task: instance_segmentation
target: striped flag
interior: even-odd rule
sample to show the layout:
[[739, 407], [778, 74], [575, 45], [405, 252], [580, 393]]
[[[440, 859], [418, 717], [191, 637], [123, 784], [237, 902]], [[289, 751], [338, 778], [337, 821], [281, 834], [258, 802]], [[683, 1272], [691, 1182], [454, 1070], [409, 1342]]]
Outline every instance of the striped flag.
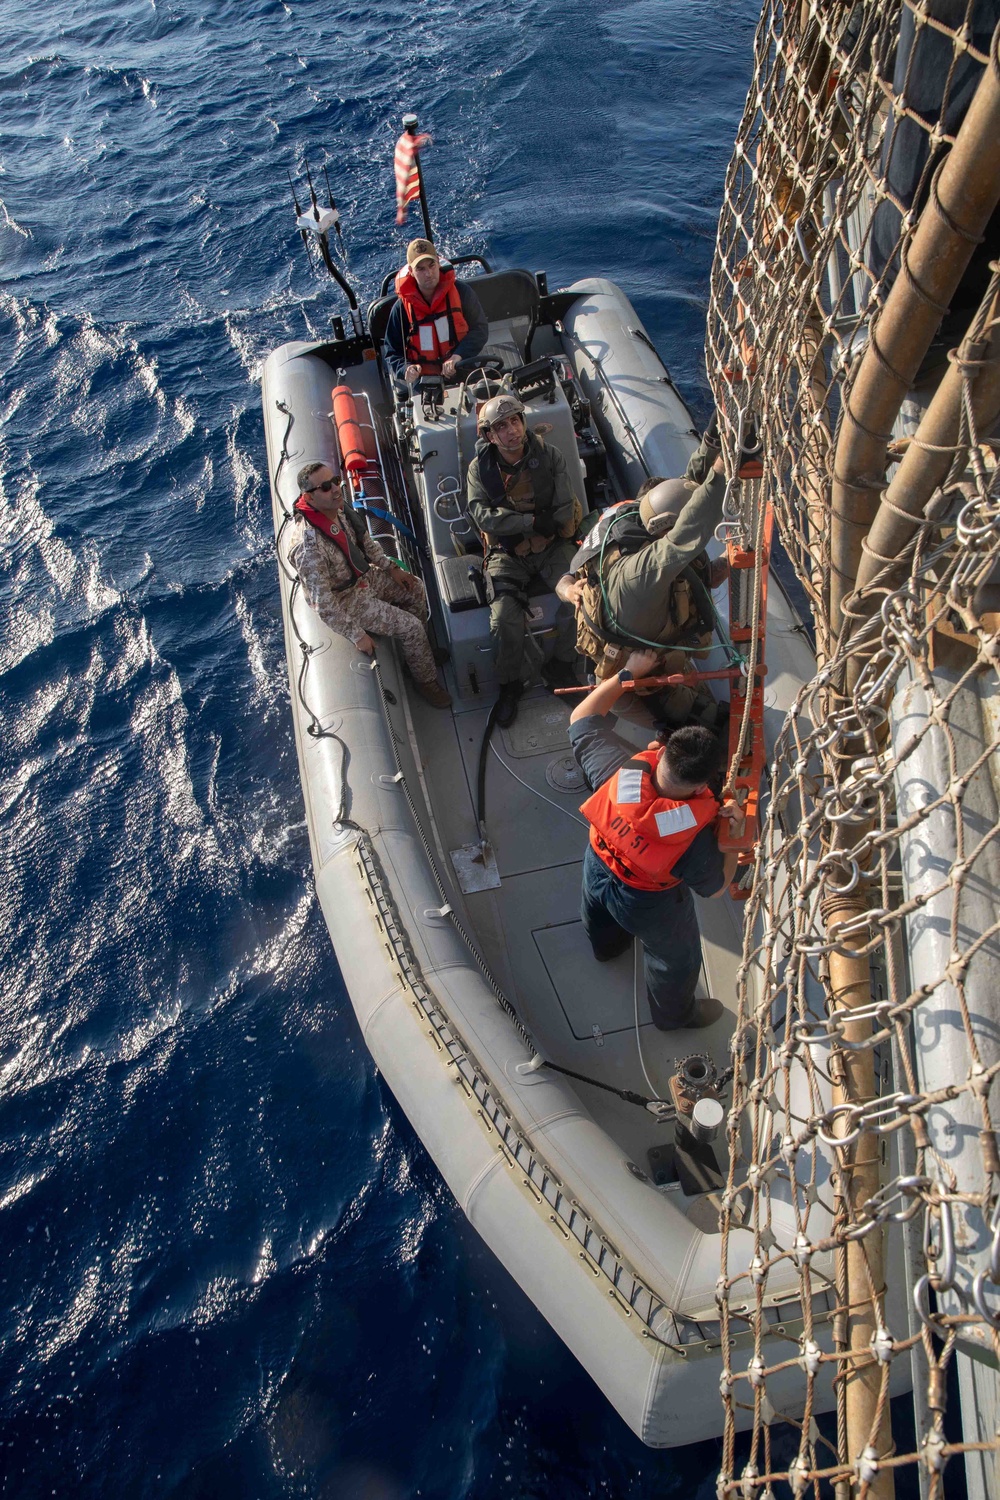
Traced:
[[428, 134], [411, 135], [405, 131], [396, 142], [394, 162], [397, 208], [396, 223], [401, 226], [405, 223], [408, 204], [418, 198], [420, 193], [418, 157], [419, 150], [432, 140]]

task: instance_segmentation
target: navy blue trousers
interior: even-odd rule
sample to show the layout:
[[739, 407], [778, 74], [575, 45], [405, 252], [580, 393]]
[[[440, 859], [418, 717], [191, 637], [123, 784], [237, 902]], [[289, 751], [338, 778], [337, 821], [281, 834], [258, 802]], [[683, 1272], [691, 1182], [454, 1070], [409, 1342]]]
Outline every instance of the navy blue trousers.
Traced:
[[692, 894], [683, 882], [669, 891], [644, 891], [628, 886], [610, 871], [589, 846], [584, 860], [581, 911], [583, 925], [597, 957], [608, 958], [626, 949], [629, 934], [643, 942], [645, 976], [653, 1022], [661, 1030], [679, 1029], [689, 1022], [695, 1007], [695, 991], [702, 963], [700, 933]]

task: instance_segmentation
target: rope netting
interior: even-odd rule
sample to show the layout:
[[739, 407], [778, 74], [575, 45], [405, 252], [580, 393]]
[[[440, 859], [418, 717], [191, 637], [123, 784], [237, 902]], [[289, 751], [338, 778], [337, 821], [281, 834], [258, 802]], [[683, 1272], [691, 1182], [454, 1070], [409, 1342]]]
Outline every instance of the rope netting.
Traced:
[[[762, 445], [764, 479], [730, 485], [724, 526], [740, 545], [752, 548], [768, 506], [814, 620], [817, 669], [781, 723], [767, 722], [769, 781], [746, 920], [718, 1297], [724, 1358], [725, 1443], [719, 1495], [891, 1495], [897, 1468], [920, 1462], [927, 1493], [946, 1493], [945, 1465], [958, 1453], [996, 1479], [998, 1438], [986, 1395], [996, 1402], [1000, 1320], [1000, 1164], [990, 1098], [1000, 1059], [1000, 477], [996, 436], [1000, 404], [1000, 68], [997, 0], [808, 0], [765, 6], [756, 37], [754, 77], [727, 178], [713, 277], [706, 352], [730, 474], [754, 427]], [[891, 1431], [889, 1399], [913, 1381], [917, 1436], [899, 1444]], [[735, 1445], [736, 1430], [750, 1427], [749, 1457]]]

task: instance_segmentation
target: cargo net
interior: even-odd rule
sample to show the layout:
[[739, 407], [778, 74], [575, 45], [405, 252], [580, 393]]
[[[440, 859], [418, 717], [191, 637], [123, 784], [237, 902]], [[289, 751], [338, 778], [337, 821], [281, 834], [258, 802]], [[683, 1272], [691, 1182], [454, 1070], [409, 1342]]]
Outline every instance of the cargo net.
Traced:
[[[996, 3], [809, 0], [765, 7], [756, 37], [754, 78], [728, 173], [713, 271], [707, 338], [708, 374], [719, 409], [727, 474], [736, 475], [740, 450], [760, 444], [764, 478], [728, 486], [723, 532], [743, 549], [758, 544], [768, 506], [815, 631], [816, 669], [785, 716], [764, 717], [768, 767], [740, 972], [728, 1184], [722, 1199], [721, 1327], [725, 1432], [719, 1495], [891, 1495], [899, 1468], [922, 1463], [925, 1492], [945, 1494], [947, 1462], [964, 1453], [967, 1471], [995, 1476], [997, 1433], [986, 1412], [996, 1396], [1000, 1287], [1000, 1170], [990, 1094], [1000, 1058], [1000, 815], [998, 811], [1000, 492], [995, 436], [1000, 405], [1000, 269], [996, 260], [1000, 169], [1000, 74]], [[913, 1385], [914, 1417], [891, 1397]]]

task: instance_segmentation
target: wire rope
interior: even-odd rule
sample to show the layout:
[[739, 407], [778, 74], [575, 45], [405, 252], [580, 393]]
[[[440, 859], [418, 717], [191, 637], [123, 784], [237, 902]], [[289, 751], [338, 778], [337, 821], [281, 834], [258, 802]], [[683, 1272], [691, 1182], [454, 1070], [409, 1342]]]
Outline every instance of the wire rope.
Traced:
[[633, 981], [634, 1015], [636, 1046], [641, 1068], [646, 1084], [655, 1100], [665, 1103], [651, 1079], [647, 1069], [642, 1047], [639, 1017], [639, 980], [644, 971], [642, 960], [642, 944], [638, 939], [633, 937]]
[[590, 827], [586, 821], [575, 814], [567, 808], [561, 806], [548, 797], [517, 774], [498, 752], [495, 745], [491, 743], [489, 748], [502, 767], [521, 785], [541, 800], [562, 813], [584, 828]]

